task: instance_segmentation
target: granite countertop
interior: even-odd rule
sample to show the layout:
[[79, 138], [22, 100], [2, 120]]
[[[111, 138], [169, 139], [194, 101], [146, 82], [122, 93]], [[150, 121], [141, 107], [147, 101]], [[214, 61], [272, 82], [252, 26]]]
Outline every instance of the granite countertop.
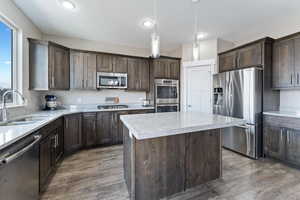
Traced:
[[263, 112], [264, 115], [269, 115], [276, 116], [285, 117], [300, 118], [300, 111], [270, 111], [266, 112]]
[[[129, 106], [128, 108], [120, 109], [110, 109], [100, 110], [96, 108], [98, 107], [93, 105], [87, 106], [73, 106], [73, 109], [68, 108], [68, 109], [59, 110], [51, 111], [43, 111], [37, 112], [27, 115], [26, 116], [35, 116], [39, 117], [40, 116], [44, 118], [42, 121], [38, 121], [34, 123], [22, 125], [8, 126], [0, 126], [0, 150], [10, 145], [27, 136], [43, 127], [53, 121], [65, 115], [78, 113], [95, 112], [111, 111], [138, 110], [154, 109], [155, 108], [150, 106], [148, 107], [144, 107], [140, 105], [126, 104], [124, 104]], [[17, 117], [20, 118], [25, 117], [25, 116], [21, 116]]]
[[237, 125], [241, 125], [246, 122], [242, 119], [228, 117], [219, 115], [207, 114], [202, 113], [198, 112], [176, 112], [172, 113], [160, 113], [133, 115], [124, 115], [120, 118], [129, 130], [131, 137], [132, 135], [138, 140], [154, 138], [173, 135], [191, 132], [201, 131], [229, 127]]

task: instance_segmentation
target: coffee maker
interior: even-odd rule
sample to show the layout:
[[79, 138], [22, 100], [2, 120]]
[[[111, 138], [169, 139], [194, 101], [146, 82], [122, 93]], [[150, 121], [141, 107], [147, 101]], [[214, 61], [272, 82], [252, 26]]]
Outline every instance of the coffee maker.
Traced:
[[46, 101], [45, 106], [45, 110], [56, 110], [58, 105], [57, 104], [57, 97], [54, 95], [46, 95], [45, 98], [45, 103]]

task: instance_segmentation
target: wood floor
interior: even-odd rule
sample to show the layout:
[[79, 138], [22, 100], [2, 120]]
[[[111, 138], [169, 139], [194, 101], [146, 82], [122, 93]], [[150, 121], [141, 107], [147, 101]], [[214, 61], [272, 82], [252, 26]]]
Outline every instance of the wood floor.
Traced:
[[[300, 200], [300, 170], [294, 169], [274, 161], [268, 159], [264, 159], [257, 161], [246, 158], [226, 150], [223, 150], [223, 178], [173, 196], [167, 199], [178, 200]], [[128, 193], [123, 179], [122, 146], [112, 146], [114, 147], [101, 148], [81, 151], [65, 159], [57, 171], [50, 184], [47, 190], [41, 198], [43, 200], [129, 200]]]

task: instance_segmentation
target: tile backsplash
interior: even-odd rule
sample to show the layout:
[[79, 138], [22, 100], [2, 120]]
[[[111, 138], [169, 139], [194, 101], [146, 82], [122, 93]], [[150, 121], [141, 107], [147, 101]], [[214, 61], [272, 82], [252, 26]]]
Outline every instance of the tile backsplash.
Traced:
[[69, 91], [60, 91], [42, 92], [41, 94], [41, 98], [42, 102], [45, 95], [48, 94], [56, 95], [58, 97], [58, 101], [62, 104], [64, 105], [81, 104], [98, 104], [105, 103], [105, 98], [108, 97], [119, 97], [120, 101], [120, 103], [140, 103], [142, 99], [146, 98], [146, 92], [130, 92], [122, 90], [110, 90], [90, 91], [76, 90], [73, 90]]
[[300, 111], [300, 90], [281, 90], [280, 93], [280, 110], [283, 111]]

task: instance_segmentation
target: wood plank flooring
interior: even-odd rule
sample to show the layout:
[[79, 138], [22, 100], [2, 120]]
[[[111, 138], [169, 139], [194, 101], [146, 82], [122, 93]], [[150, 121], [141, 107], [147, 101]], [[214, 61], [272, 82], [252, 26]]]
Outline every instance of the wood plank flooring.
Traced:
[[[208, 183], [179, 194], [172, 196], [167, 200], [300, 200], [300, 170], [291, 168], [275, 161], [267, 159], [263, 159], [256, 161], [239, 155], [223, 149], [223, 178]], [[58, 169], [47, 190], [41, 198], [43, 200], [129, 200], [128, 194], [123, 177], [123, 151], [122, 146], [114, 146], [112, 147], [100, 148], [81, 151], [65, 159]]]

